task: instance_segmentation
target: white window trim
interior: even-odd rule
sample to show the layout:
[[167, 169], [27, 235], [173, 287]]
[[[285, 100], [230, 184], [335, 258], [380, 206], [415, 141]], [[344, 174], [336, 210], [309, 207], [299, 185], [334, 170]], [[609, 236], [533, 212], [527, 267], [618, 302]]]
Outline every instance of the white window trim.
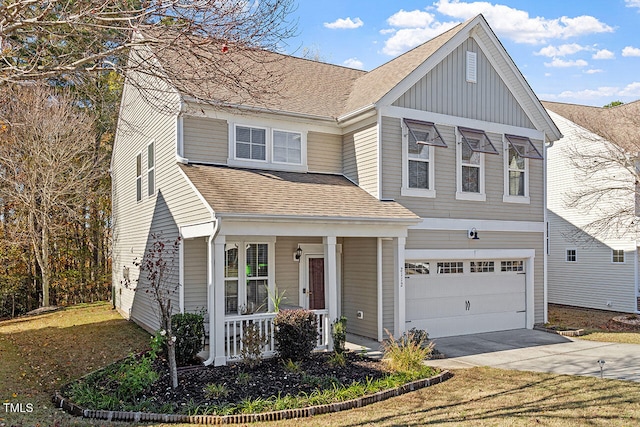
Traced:
[[[276, 170], [282, 170], [296, 172], [308, 172], [307, 153], [307, 130], [294, 127], [288, 128], [283, 128], [280, 123], [270, 122], [266, 121], [254, 122], [233, 122], [229, 121], [229, 132], [228, 155], [227, 164], [230, 166]], [[265, 160], [236, 158], [236, 128], [239, 126], [265, 130]], [[301, 163], [298, 164], [273, 161], [273, 153], [274, 149], [273, 140], [273, 131], [279, 131], [297, 133], [301, 135]]]
[[[143, 194], [142, 187], [143, 181], [142, 177], [143, 173], [142, 166], [142, 152], [138, 152], [135, 158], [135, 172], [136, 176], [135, 185], [136, 202], [138, 203], [143, 200]], [[140, 173], [138, 176], [138, 161], [140, 166]], [[139, 190], [139, 197], [138, 194], [138, 188]]]
[[614, 251], [617, 249], [612, 249], [611, 252], [611, 263], [616, 265], [625, 264], [626, 264], [627, 257], [625, 251], [623, 250], [621, 250], [623, 255], [623, 260], [622, 262], [618, 262], [614, 261]]
[[504, 135], [502, 135], [503, 149], [504, 180], [504, 185], [503, 202], [508, 203], [513, 203], [530, 204], [529, 185], [529, 174], [530, 167], [528, 158], [524, 158], [525, 163], [524, 167], [525, 181], [525, 189], [524, 196], [509, 195], [509, 154], [510, 144]]
[[[566, 263], [576, 263], [578, 262], [578, 258], [577, 253], [578, 253], [576, 248], [565, 248], [564, 255], [565, 264]], [[575, 259], [574, 261], [570, 261], [567, 259], [568, 251], [571, 251], [569, 250], [575, 251]]]
[[409, 186], [409, 176], [408, 169], [409, 169], [408, 142], [409, 138], [407, 126], [400, 119], [402, 132], [402, 181], [401, 196], [436, 198], [435, 181], [435, 164], [434, 157], [435, 153], [434, 146], [431, 145], [427, 146], [429, 150], [429, 189], [411, 188]]
[[[156, 195], [157, 191], [157, 177], [156, 158], [157, 160], [155, 141], [151, 141], [147, 146], [147, 196], [152, 197]], [[150, 146], [153, 146], [153, 166], [149, 168], [149, 157], [148, 155]], [[153, 170], [153, 192], [150, 191], [150, 183], [149, 176]]]
[[479, 201], [486, 202], [485, 181], [485, 153], [479, 152], [480, 158], [480, 166], [479, 164], [480, 172], [479, 193], [463, 192], [462, 189], [462, 136], [456, 126], [455, 130], [456, 140], [456, 179], [457, 183], [456, 192], [456, 200]]

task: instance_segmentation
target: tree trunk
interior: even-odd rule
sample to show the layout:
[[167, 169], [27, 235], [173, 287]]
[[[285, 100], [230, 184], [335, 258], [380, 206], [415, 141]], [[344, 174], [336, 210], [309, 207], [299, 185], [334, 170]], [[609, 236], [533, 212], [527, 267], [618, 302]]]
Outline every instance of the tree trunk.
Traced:
[[172, 332], [167, 332], [167, 348], [169, 368], [172, 384], [172, 388], [175, 389], [178, 387], [177, 366], [176, 360], [175, 349], [175, 343], [173, 340], [173, 336]]

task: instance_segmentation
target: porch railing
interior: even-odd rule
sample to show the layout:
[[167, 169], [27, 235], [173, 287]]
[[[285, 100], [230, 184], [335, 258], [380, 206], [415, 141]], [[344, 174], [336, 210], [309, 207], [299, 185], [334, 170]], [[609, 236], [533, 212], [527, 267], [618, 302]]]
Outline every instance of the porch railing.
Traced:
[[[225, 317], [224, 329], [225, 337], [225, 354], [228, 361], [237, 360], [241, 358], [241, 354], [245, 329], [250, 324], [255, 324], [263, 337], [267, 337], [267, 341], [263, 348], [262, 353], [264, 357], [269, 357], [274, 355], [276, 350], [275, 348], [274, 331], [275, 327], [273, 323], [276, 313], [261, 313], [255, 314]], [[327, 349], [330, 337], [330, 320], [328, 314], [328, 310], [312, 310], [316, 318], [318, 329], [318, 341], [315, 349], [320, 350]]]

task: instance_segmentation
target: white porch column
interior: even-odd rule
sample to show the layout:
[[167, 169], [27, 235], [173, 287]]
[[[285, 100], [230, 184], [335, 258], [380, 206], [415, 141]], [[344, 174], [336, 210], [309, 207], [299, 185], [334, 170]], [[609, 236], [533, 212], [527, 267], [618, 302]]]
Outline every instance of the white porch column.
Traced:
[[225, 295], [224, 269], [225, 243], [226, 240], [224, 235], [218, 235], [214, 240], [213, 261], [214, 259], [213, 267], [213, 308], [213, 324], [210, 324], [210, 345], [213, 345], [213, 350], [215, 355], [214, 366], [226, 365], [225, 344], [225, 334], [224, 330], [225, 320], [225, 305], [224, 301]]
[[406, 237], [397, 237], [396, 239], [397, 243], [395, 256], [394, 256], [396, 276], [394, 281], [395, 313], [394, 319], [395, 321], [394, 335], [397, 337], [401, 336], [406, 330], [406, 306], [405, 283], [405, 274], [404, 270], [405, 258], [405, 251]]
[[[335, 236], [327, 236], [323, 238], [325, 257], [325, 282], [328, 286], [327, 303], [326, 305], [328, 309], [328, 324], [324, 327], [329, 327], [338, 317], [338, 292], [337, 283], [338, 285], [337, 270], [336, 245], [337, 240]], [[327, 344], [329, 352], [333, 350], [333, 340], [329, 339]]]

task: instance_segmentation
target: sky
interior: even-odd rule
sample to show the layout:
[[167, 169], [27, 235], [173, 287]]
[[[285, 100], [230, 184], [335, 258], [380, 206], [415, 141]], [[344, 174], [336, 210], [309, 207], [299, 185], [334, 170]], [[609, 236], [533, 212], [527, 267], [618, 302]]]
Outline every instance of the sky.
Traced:
[[541, 100], [599, 106], [615, 101], [629, 102], [640, 99], [640, 0], [508, 0], [486, 1], [456, 0], [321, 0], [299, 0], [297, 9], [291, 17], [298, 20], [296, 37], [287, 40], [286, 52], [301, 57], [305, 52], [317, 56], [325, 62], [366, 70], [371, 70], [418, 45], [438, 35], [457, 24], [482, 13], [523, 75]]

